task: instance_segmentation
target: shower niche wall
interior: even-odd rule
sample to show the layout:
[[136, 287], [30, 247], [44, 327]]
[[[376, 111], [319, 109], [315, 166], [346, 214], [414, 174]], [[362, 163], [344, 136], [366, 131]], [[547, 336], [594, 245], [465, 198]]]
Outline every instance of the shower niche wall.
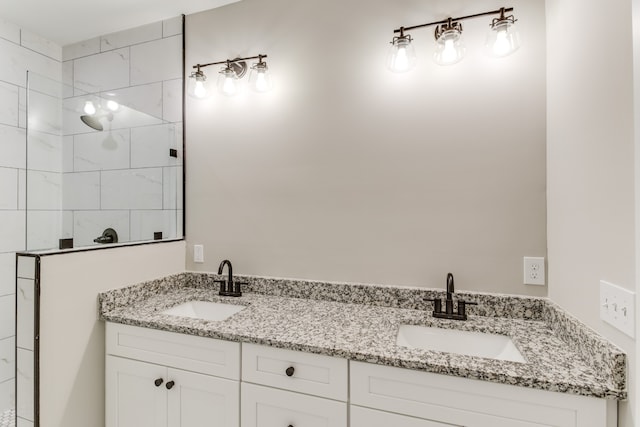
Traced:
[[[183, 236], [183, 161], [182, 98], [183, 94], [182, 17], [172, 25], [174, 32], [167, 34], [167, 21], [112, 35], [64, 48], [63, 82], [54, 81], [35, 73], [28, 72], [27, 105], [27, 163], [26, 180], [27, 250], [56, 249], [69, 246], [72, 238], [73, 247], [85, 247], [114, 242], [109, 236], [117, 235], [118, 243], [178, 238]], [[142, 33], [148, 40], [139, 41]]]

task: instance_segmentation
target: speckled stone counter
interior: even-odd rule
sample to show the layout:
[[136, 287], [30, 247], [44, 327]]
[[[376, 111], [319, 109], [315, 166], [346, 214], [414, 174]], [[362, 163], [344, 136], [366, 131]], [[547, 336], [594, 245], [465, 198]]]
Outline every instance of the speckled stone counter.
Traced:
[[[100, 294], [100, 318], [106, 321], [233, 341], [248, 342], [386, 365], [552, 391], [602, 398], [626, 399], [626, 356], [621, 350], [596, 334], [546, 299], [482, 293], [456, 292], [456, 298], [478, 302], [478, 307], [470, 307], [469, 320], [465, 322], [432, 318], [430, 303], [424, 302], [424, 298], [444, 298], [444, 291], [423, 288], [320, 282], [240, 276], [234, 276], [236, 280], [246, 282], [242, 298], [218, 297], [214, 274], [184, 273]], [[502, 334], [510, 337], [528, 362], [520, 363], [396, 346], [396, 336], [400, 324], [412, 324]], [[178, 304], [192, 300], [215, 301], [248, 306], [243, 310], [224, 321], [218, 322], [166, 315], [162, 311]]]

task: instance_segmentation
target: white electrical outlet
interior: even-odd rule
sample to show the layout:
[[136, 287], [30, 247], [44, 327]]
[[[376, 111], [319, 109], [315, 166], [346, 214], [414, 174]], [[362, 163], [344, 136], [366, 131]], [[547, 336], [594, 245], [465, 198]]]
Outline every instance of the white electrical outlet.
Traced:
[[530, 285], [545, 285], [545, 257], [524, 257], [524, 272], [523, 283]]
[[600, 281], [600, 315], [601, 319], [633, 338], [635, 334], [635, 293], [626, 289], [604, 281]]
[[194, 245], [193, 255], [193, 259], [194, 263], [204, 263], [204, 249], [203, 245], [199, 244], [201, 245]]

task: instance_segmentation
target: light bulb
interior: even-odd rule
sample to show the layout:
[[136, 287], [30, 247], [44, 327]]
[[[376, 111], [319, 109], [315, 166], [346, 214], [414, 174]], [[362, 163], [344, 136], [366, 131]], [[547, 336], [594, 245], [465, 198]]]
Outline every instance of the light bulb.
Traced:
[[393, 39], [387, 60], [387, 67], [394, 72], [400, 73], [408, 71], [414, 67], [416, 60], [415, 51], [411, 42], [410, 36], [404, 36], [404, 35]]
[[114, 112], [118, 110], [119, 109], [119, 105], [116, 101], [110, 100], [108, 100], [106, 104], [107, 108], [111, 111]]
[[457, 55], [453, 39], [449, 39], [445, 41], [444, 48], [442, 54], [442, 61], [446, 63], [450, 63], [454, 62], [457, 58]]
[[201, 99], [205, 97], [207, 93], [204, 83], [205, 82], [200, 81], [196, 81], [194, 88], [194, 96]]
[[457, 63], [464, 57], [465, 49], [462, 39], [461, 32], [461, 26], [457, 23], [451, 23], [446, 25], [442, 28], [438, 27], [436, 34], [437, 38], [436, 43], [436, 50], [434, 54], [434, 61], [440, 65], [451, 65]]
[[267, 92], [273, 88], [273, 84], [270, 72], [266, 62], [262, 61], [262, 56], [259, 62], [254, 64], [251, 68], [249, 76], [249, 84], [254, 91], [261, 93]]
[[97, 111], [95, 106], [92, 101], [86, 101], [84, 107], [83, 111], [84, 109], [85, 114], [90, 115], [94, 115], [96, 112]]
[[490, 27], [490, 31], [487, 35], [485, 46], [486, 53], [490, 56], [495, 57], [502, 57], [507, 56], [516, 51], [520, 47], [519, 35], [515, 24], [516, 20], [513, 16], [506, 17], [502, 13], [500, 18], [494, 19]]
[[231, 96], [235, 94], [237, 90], [237, 89], [234, 77], [226, 76], [224, 80], [222, 91], [225, 95]]

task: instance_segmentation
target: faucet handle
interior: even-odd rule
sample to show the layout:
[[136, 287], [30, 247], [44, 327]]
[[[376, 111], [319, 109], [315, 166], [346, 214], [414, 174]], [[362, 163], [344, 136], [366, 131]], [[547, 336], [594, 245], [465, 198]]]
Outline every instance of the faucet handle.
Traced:
[[477, 307], [478, 303], [476, 302], [466, 301], [462, 300], [458, 300], [458, 315], [462, 316], [465, 320], [466, 318], [466, 306], [469, 305], [476, 305]]
[[434, 304], [434, 312], [441, 312], [442, 310], [442, 300], [439, 298], [425, 298], [424, 301], [433, 302]]
[[218, 283], [220, 285], [219, 288], [219, 293], [222, 293], [226, 291], [226, 282], [228, 282], [224, 279], [214, 279], [213, 281], [214, 283]]

